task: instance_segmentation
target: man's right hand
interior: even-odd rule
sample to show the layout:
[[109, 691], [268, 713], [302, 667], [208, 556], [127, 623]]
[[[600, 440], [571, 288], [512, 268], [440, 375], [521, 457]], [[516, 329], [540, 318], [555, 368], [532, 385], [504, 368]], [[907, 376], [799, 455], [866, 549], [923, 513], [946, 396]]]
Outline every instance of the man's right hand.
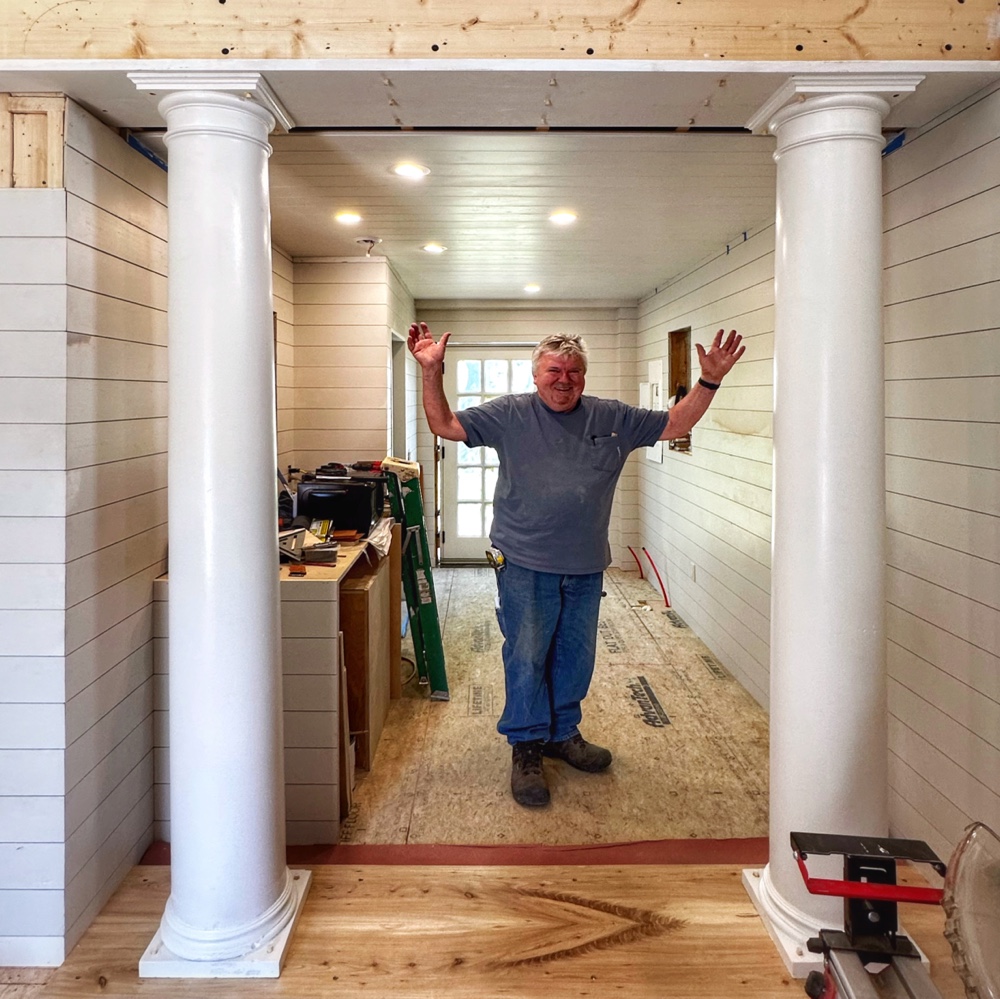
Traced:
[[433, 336], [426, 323], [414, 323], [409, 328], [407, 343], [409, 349], [422, 368], [429, 369], [436, 367], [440, 367], [443, 363], [447, 342], [451, 335], [449, 331], [442, 335], [439, 341], [435, 342]]
[[410, 326], [407, 343], [409, 349], [421, 367], [423, 387], [423, 404], [429, 427], [434, 434], [448, 440], [457, 441], [467, 441], [467, 433], [449, 406], [443, 387], [443, 360], [450, 333], [444, 333], [436, 343], [426, 323], [415, 323]]

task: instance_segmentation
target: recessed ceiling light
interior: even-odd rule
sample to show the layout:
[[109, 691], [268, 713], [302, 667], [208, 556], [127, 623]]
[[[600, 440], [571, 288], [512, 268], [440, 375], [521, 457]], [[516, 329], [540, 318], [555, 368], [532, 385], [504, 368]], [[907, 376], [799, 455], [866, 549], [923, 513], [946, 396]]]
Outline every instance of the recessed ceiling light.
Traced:
[[433, 254], [442, 254], [447, 248], [447, 247], [434, 243], [428, 243], [421, 248], [426, 252]]
[[541, 290], [539, 284], [529, 284], [524, 287], [524, 290], [526, 293], [533, 294], [537, 293]]
[[552, 222], [559, 225], [567, 225], [575, 221], [577, 218], [576, 214], [570, 211], [560, 210], [550, 215], [549, 217]]
[[398, 175], [405, 178], [417, 180], [422, 179], [430, 173], [429, 169], [419, 164], [408, 162], [397, 164], [394, 168], [394, 172]]
[[355, 212], [343, 211], [337, 213], [335, 217], [336, 221], [345, 225], [353, 225], [359, 223], [363, 218]]

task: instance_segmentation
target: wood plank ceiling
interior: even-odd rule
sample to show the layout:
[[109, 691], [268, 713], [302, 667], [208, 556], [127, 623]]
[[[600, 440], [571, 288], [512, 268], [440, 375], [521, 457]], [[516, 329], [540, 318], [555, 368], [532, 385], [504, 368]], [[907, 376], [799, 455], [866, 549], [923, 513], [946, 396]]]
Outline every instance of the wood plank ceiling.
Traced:
[[[275, 136], [271, 170], [274, 241], [298, 256], [357, 256], [363, 249], [355, 240], [368, 235], [382, 240], [373, 252], [386, 255], [413, 294], [422, 299], [475, 298], [526, 298], [525, 285], [539, 284], [538, 298], [636, 301], [666, 279], [741, 237], [744, 230], [773, 220], [775, 189], [772, 139], [741, 134], [520, 132], [514, 133], [393, 133]], [[418, 162], [431, 170], [423, 180], [413, 182], [394, 175], [392, 167], [401, 161]], [[548, 220], [557, 209], [575, 212], [578, 220], [562, 227]], [[335, 215], [346, 210], [363, 217], [352, 227], [336, 223]], [[431, 242], [448, 248], [434, 257], [421, 248]]]

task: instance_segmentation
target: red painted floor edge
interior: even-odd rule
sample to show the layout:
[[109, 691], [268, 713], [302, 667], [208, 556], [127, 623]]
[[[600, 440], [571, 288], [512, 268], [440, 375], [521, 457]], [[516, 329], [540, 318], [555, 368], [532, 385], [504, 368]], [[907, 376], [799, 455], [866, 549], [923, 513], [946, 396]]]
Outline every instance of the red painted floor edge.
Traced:
[[[294, 846], [287, 847], [287, 862], [294, 865], [421, 865], [466, 866], [569, 865], [610, 865], [765, 864], [768, 859], [768, 838], [646, 841], [630, 843], [549, 846], [541, 845], [479, 845], [416, 844], [382, 845], [354, 844]], [[170, 864], [170, 844], [158, 841], [152, 844], [140, 860], [140, 864], [161, 865]]]

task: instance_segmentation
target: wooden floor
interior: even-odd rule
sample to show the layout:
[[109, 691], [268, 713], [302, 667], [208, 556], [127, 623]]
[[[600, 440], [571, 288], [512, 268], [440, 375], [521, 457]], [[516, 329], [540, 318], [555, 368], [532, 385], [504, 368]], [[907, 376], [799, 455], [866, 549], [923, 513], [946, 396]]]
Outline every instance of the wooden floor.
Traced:
[[[2, 999], [82, 999], [86, 997], [186, 997], [373, 997], [425, 999], [571, 999], [620, 995], [633, 999], [767, 999], [804, 995], [801, 982], [789, 979], [742, 886], [739, 867], [710, 866], [550, 867], [341, 867], [318, 867], [281, 978], [276, 980], [184, 981], [138, 980], [137, 961], [156, 929], [169, 892], [169, 867], [136, 867], [63, 966], [24, 991], [0, 992]], [[907, 906], [902, 917], [912, 935], [933, 959], [935, 980], [946, 999], [960, 999], [964, 992], [950, 970], [938, 907]]]
[[[493, 610], [494, 582], [490, 570], [458, 569], [435, 573], [453, 699], [432, 704], [415, 682], [393, 706], [372, 770], [358, 784], [356, 808], [343, 830], [344, 849], [378, 851], [396, 843], [424, 863], [318, 866], [280, 979], [264, 981], [139, 981], [137, 962], [158, 926], [169, 891], [169, 867], [135, 867], [61, 969], [0, 969], [0, 999], [68, 999], [72, 997], [326, 997], [571, 999], [620, 995], [640, 999], [803, 996], [802, 984], [789, 978], [742, 885], [735, 851], [727, 864], [656, 863], [587, 862], [586, 856], [608, 857], [601, 844], [676, 839], [749, 841], [767, 834], [767, 721], [764, 713], [679, 620], [663, 613], [662, 599], [633, 573], [608, 573], [595, 677], [582, 728], [586, 736], [613, 748], [616, 762], [607, 774], [579, 774], [558, 761], [545, 761], [554, 796], [550, 808], [530, 812], [515, 805], [509, 795], [509, 749], [494, 728], [504, 698], [499, 635]], [[933, 960], [934, 978], [946, 999], [965, 995], [951, 968], [939, 907], [902, 906], [904, 925]], [[429, 843], [482, 845], [495, 855], [499, 846], [546, 843], [552, 862], [544, 866], [454, 866], [467, 861], [427, 862]], [[652, 690], [670, 722], [648, 725], [649, 709], [632, 695]]]
[[[370, 773], [359, 778], [355, 807], [341, 831], [342, 843], [571, 844], [690, 838], [713, 839], [767, 836], [768, 724], [764, 710], [715, 660], [708, 649], [677, 616], [664, 613], [663, 598], [635, 573], [607, 572], [598, 639], [597, 665], [581, 728], [586, 738], [612, 748], [616, 760], [609, 771], [595, 775], [581, 773], [558, 761], [544, 762], [553, 798], [549, 808], [529, 811], [514, 804], [509, 792], [510, 748], [495, 728], [504, 700], [501, 637], [494, 612], [495, 582], [491, 569], [436, 569], [435, 580], [451, 696], [450, 703], [430, 702], [415, 680], [404, 687], [404, 698], [393, 703]], [[651, 690], [669, 722], [653, 727], [644, 697]]]

